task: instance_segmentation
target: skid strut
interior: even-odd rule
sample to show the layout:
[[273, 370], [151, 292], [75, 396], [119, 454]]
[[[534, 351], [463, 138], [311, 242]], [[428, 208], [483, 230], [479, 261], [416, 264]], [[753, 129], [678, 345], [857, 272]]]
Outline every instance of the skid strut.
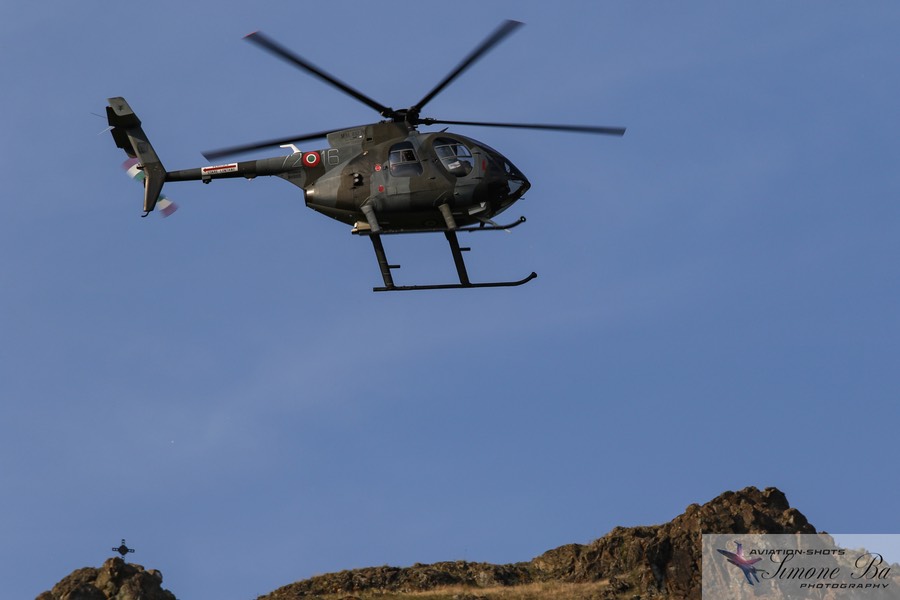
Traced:
[[374, 249], [384, 283], [386, 288], [393, 288], [394, 286], [391, 269], [400, 267], [400, 265], [390, 265], [387, 260], [384, 250], [380, 235], [375, 234], [370, 236]]
[[[417, 290], [504, 287], [511, 287], [523, 285], [535, 278], [537, 274], [533, 272], [522, 279], [513, 281], [487, 282], [474, 283], [470, 281], [462, 253], [470, 250], [470, 248], [460, 246], [457, 235], [457, 231], [466, 231], [470, 232], [507, 230], [524, 222], [525, 218], [521, 217], [517, 222], [505, 226], [495, 225], [475, 227], [410, 230], [387, 230], [379, 227], [377, 231], [354, 231], [359, 235], [366, 235], [371, 239], [384, 286], [372, 288], [375, 292], [388, 291], [406, 291]], [[401, 266], [389, 264], [380, 236], [405, 233], [443, 232], [448, 242], [457, 272], [459, 283], [400, 286], [394, 284], [391, 270]]]

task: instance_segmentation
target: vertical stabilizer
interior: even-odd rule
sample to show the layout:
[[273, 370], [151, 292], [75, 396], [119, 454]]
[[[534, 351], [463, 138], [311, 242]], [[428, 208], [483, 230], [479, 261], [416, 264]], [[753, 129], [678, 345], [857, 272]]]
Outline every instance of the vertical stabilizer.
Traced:
[[146, 215], [153, 211], [160, 197], [161, 190], [166, 178], [166, 171], [154, 149], [148, 139], [141, 126], [141, 121], [135, 114], [124, 98], [120, 97], [108, 98], [107, 114], [112, 135], [118, 147], [123, 149], [131, 158], [137, 158], [139, 162], [139, 167], [144, 173], [144, 201], [143, 208]]

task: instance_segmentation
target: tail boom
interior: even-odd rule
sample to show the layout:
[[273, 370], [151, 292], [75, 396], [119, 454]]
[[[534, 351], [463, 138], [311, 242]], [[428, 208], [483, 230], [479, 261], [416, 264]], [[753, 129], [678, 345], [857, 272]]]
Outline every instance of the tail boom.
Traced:
[[[258, 176], [278, 176], [303, 189], [325, 172], [326, 168], [318, 152], [296, 152], [289, 155], [167, 172], [141, 125], [141, 121], [123, 97], [108, 98], [107, 114], [112, 136], [117, 146], [125, 151], [129, 158], [123, 166], [131, 177], [143, 182], [144, 188], [144, 216], [158, 208], [164, 215], [175, 210], [161, 192], [164, 182], [199, 180], [206, 184], [215, 179], [238, 178], [253, 179]], [[314, 166], [304, 162], [304, 158], [316, 154], [316, 160]]]

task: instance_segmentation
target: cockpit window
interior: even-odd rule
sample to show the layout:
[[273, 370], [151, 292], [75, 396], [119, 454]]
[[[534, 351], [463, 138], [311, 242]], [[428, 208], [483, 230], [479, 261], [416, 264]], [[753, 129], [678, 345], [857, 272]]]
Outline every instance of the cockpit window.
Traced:
[[416, 155], [413, 145], [409, 142], [402, 142], [392, 146], [389, 155], [389, 171], [394, 176], [403, 177], [407, 177], [422, 174], [422, 167]]
[[481, 144], [483, 149], [487, 150], [486, 155], [488, 160], [493, 167], [498, 168], [502, 168], [506, 176], [511, 194], [517, 193], [524, 185], [529, 185], [524, 175], [507, 159], [495, 150], [484, 144]]
[[462, 177], [469, 174], [472, 171], [474, 159], [469, 149], [459, 141], [448, 138], [439, 137], [434, 140], [433, 145], [436, 154], [444, 168], [452, 174], [458, 177]]

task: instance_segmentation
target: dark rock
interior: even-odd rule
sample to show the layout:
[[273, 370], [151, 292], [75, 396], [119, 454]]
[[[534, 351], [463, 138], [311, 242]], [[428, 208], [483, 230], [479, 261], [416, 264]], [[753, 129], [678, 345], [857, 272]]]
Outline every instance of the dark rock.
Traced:
[[172, 593], [162, 588], [162, 574], [155, 570], [146, 570], [140, 565], [126, 563], [119, 557], [109, 559], [99, 568], [88, 568], [78, 569], [55, 585], [52, 590], [40, 594], [36, 600], [177, 600]]

